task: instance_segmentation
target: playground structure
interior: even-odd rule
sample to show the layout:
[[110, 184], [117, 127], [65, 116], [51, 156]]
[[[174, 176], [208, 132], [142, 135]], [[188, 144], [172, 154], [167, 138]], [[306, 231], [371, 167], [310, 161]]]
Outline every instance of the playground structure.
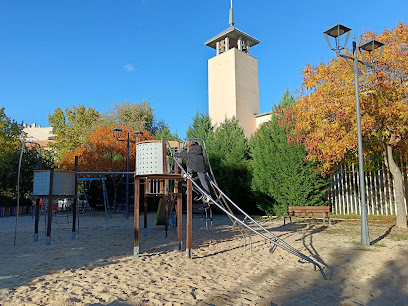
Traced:
[[[144, 186], [144, 201], [143, 205], [144, 211], [144, 229], [147, 229], [147, 210], [148, 198], [153, 197], [162, 197], [160, 208], [164, 209], [164, 221], [166, 236], [167, 236], [170, 207], [174, 207], [177, 221], [177, 237], [180, 251], [182, 247], [182, 182], [185, 179], [178, 173], [176, 168], [171, 169], [167, 152], [169, 150], [177, 150], [180, 144], [177, 142], [168, 142], [165, 138], [160, 141], [153, 141], [137, 142], [136, 149], [135, 191], [134, 204], [134, 256], [139, 257], [139, 208], [140, 202], [141, 186]], [[187, 249], [190, 243], [191, 238], [187, 237]], [[186, 227], [193, 226], [188, 221]]]
[[[140, 244], [139, 237], [140, 227], [139, 220], [141, 191], [144, 191], [144, 228], [147, 228], [147, 198], [152, 197], [162, 197], [162, 202], [164, 206], [165, 216], [164, 224], [167, 237], [169, 214], [169, 208], [174, 207], [176, 216], [178, 248], [182, 251], [182, 195], [183, 181], [186, 180], [187, 194], [186, 257], [192, 259], [192, 235], [193, 189], [199, 193], [205, 199], [216, 206], [230, 218], [233, 227], [237, 228], [242, 236], [245, 250], [248, 242], [252, 252], [251, 234], [256, 234], [272, 244], [269, 250], [271, 254], [278, 247], [311, 264], [320, 271], [324, 279], [327, 279], [322, 267], [316, 262], [290, 245], [267, 229], [247, 214], [226, 195], [219, 187], [213, 173], [204, 140], [197, 138], [192, 138], [187, 140], [184, 146], [177, 142], [170, 142], [163, 138], [162, 140], [140, 142], [136, 138], [136, 168], [134, 172], [78, 172], [78, 157], [75, 157], [75, 171], [37, 170], [35, 174], [33, 195], [44, 197], [48, 195], [48, 221], [46, 245], [51, 245], [52, 196], [74, 197], [73, 210], [72, 239], [75, 239], [75, 223], [77, 207], [78, 181], [78, 175], [101, 175], [105, 174], [134, 175], [135, 184], [134, 197], [134, 258], [140, 257]], [[180, 159], [174, 157], [175, 153], [190, 148], [192, 141], [201, 143], [209, 170], [206, 177], [212, 190], [211, 194], [206, 192], [196, 181], [192, 174], [185, 170]], [[38, 210], [37, 208], [34, 241], [38, 241]], [[105, 203], [105, 211], [107, 219], [107, 203]], [[233, 210], [240, 213], [236, 216]]]
[[[77, 222], [79, 227], [79, 216], [78, 212], [79, 208], [78, 201], [78, 185], [82, 184], [86, 181], [101, 181], [102, 185], [104, 205], [105, 215], [106, 220], [108, 220], [108, 213], [110, 217], [110, 209], [105, 182], [107, 177], [100, 177], [105, 174], [114, 175], [125, 175], [134, 174], [134, 172], [82, 172], [78, 171], [78, 156], [75, 157], [75, 167], [74, 171], [56, 170], [52, 169], [48, 170], [34, 170], [34, 176], [33, 191], [32, 195], [37, 198], [34, 212], [35, 221], [33, 242], [38, 242], [38, 232], [40, 212], [46, 213], [46, 245], [51, 245], [51, 232], [53, 212], [53, 203], [55, 198], [70, 198], [74, 200], [71, 207], [72, 213], [72, 231], [71, 238], [76, 240]], [[83, 193], [85, 203], [83, 203], [81, 208], [82, 214], [86, 208], [91, 211], [85, 190], [83, 188]], [[98, 175], [99, 177], [94, 177], [78, 178], [78, 175]], [[40, 199], [47, 199], [47, 203], [40, 208]]]
[[106, 186], [106, 177], [93, 177], [91, 178], [77, 178], [77, 182], [81, 182], [82, 186], [82, 193], [83, 197], [82, 204], [82, 209], [81, 207], [82, 214], [87, 208], [90, 212], [91, 210], [89, 203], [87, 192], [85, 186], [84, 182], [99, 181], [100, 181], [102, 186], [103, 200], [104, 209], [106, 221], [108, 218], [108, 214], [110, 215], [111, 211], [108, 198]]
[[[177, 145], [171, 144], [164, 138], [160, 141], [155, 141], [137, 142], [136, 147], [136, 157], [134, 211], [134, 257], [139, 257], [140, 252], [139, 233], [140, 229], [139, 218], [139, 206], [141, 180], [145, 182], [145, 189], [149, 184], [149, 180], [159, 180], [164, 188], [158, 191], [163, 191], [166, 208], [166, 232], [168, 221], [168, 204], [172, 199], [177, 203], [176, 207], [177, 225], [177, 235], [179, 250], [182, 250], [182, 189], [182, 181], [187, 179], [187, 215], [186, 238], [186, 257], [192, 259], [192, 197], [193, 187], [200, 192], [203, 198], [209, 199], [212, 204], [216, 206], [229, 217], [234, 227], [237, 227], [243, 237], [244, 249], [248, 238], [250, 250], [252, 251], [251, 234], [255, 234], [263, 238], [271, 243], [270, 253], [273, 253], [277, 246], [309, 263], [313, 264], [315, 268], [318, 268], [324, 279], [327, 279], [322, 267], [316, 262], [290, 245], [267, 229], [247, 214], [228, 197], [219, 187], [215, 179], [208, 156], [204, 140], [199, 138], [191, 138], [186, 141], [186, 146], [188, 150], [191, 145], [191, 141], [199, 141], [202, 145], [209, 168], [206, 178], [209, 182], [214, 195], [207, 193], [183, 167], [180, 160], [174, 157], [174, 153], [183, 149], [180, 144]], [[170, 194], [168, 191], [172, 181], [175, 188], [174, 194]], [[231, 208], [240, 213], [237, 217]], [[146, 226], [146, 213], [145, 215], [145, 228]]]
[[40, 211], [39, 198], [48, 198], [48, 210], [47, 208], [48, 220], [46, 234], [46, 245], [51, 245], [51, 227], [52, 221], [53, 201], [54, 197], [74, 197], [73, 212], [73, 222], [72, 239], [75, 239], [76, 229], [75, 230], [76, 221], [77, 180], [76, 171], [56, 171], [53, 169], [49, 170], [35, 170], [34, 173], [33, 196], [37, 197], [35, 215], [34, 242], [38, 241], [38, 228]]

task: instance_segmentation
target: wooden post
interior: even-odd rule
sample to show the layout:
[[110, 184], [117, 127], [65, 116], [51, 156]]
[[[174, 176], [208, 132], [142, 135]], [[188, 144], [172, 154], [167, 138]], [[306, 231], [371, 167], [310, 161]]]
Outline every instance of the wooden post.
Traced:
[[[188, 179], [187, 180], [187, 221], [186, 242], [186, 252], [187, 258], [192, 259], [192, 188], [192, 181]], [[187, 145], [188, 151], [190, 150], [192, 142], [188, 140]]]
[[134, 257], [137, 258], [139, 257], [139, 207], [140, 187], [140, 178], [137, 176], [135, 176], [134, 198]]
[[38, 242], [38, 237], [39, 219], [40, 207], [39, 202], [40, 204], [40, 198], [38, 198], [36, 199], [35, 210], [35, 224], [33, 240], [34, 242]]
[[78, 169], [78, 156], [75, 156], [75, 165], [74, 169], [75, 173], [75, 187], [73, 204], [72, 208], [73, 212], [72, 223], [72, 235], [71, 239], [74, 240], [76, 239], [76, 225], [77, 207], [78, 187], [78, 179], [77, 175]]
[[187, 180], [187, 218], [186, 247], [186, 254], [187, 258], [192, 259], [192, 182], [191, 180]]
[[169, 170], [167, 164], [167, 140], [166, 138], [162, 138], [162, 145], [163, 167], [163, 174], [165, 174], [169, 173]]
[[182, 249], [182, 181], [177, 181], [177, 232], [178, 248], [180, 252]]
[[49, 195], [48, 200], [48, 219], [46, 237], [46, 245], [51, 245], [51, 229], [52, 219], [53, 199], [53, 186], [54, 170], [52, 167], [50, 170]]
[[[38, 242], [38, 231], [39, 225], [40, 207], [40, 198], [38, 198], [36, 199], [35, 214], [35, 224], [33, 240], [34, 242]], [[37, 168], [38, 170], [42, 170], [42, 157], [41, 154], [38, 160], [38, 164]]]
[[[147, 227], [147, 213], [148, 197], [146, 196], [149, 190], [149, 184], [150, 180], [146, 177], [145, 181], [144, 204], [144, 229], [148, 228]], [[146, 235], [146, 232], [145, 233]]]
[[169, 194], [168, 190], [169, 186], [169, 181], [170, 180], [166, 179], [164, 181], [164, 194], [163, 201], [165, 212], [165, 235], [166, 239], [168, 235], [168, 229], [169, 211]]

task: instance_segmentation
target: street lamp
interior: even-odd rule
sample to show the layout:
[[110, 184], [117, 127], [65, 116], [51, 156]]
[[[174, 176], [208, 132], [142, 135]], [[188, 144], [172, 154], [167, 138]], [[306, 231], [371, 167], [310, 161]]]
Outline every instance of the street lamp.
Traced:
[[[363, 164], [362, 143], [361, 120], [359, 94], [359, 85], [358, 76], [359, 72], [358, 63], [370, 68], [373, 68], [376, 62], [380, 60], [384, 48], [384, 44], [373, 39], [360, 46], [357, 46], [355, 36], [353, 36], [353, 57], [351, 57], [340, 53], [344, 49], [350, 35], [351, 29], [340, 24], [338, 24], [323, 32], [331, 50], [336, 51], [336, 55], [346, 59], [352, 68], [354, 73], [355, 88], [356, 108], [358, 143], [359, 176], [360, 188], [361, 212], [361, 241], [362, 245], [370, 245], [367, 215], [367, 208], [365, 194], [364, 167]], [[340, 45], [340, 36], [346, 33], [346, 38], [343, 46]], [[377, 61], [375, 58], [374, 51], [379, 48], [381, 48]], [[335, 47], [332, 48], [329, 37], [335, 38]], [[369, 60], [368, 62], [365, 56], [363, 50], [369, 53]], [[359, 52], [360, 52], [364, 60], [363, 61], [359, 60], [357, 56]], [[353, 62], [352, 66], [349, 61]]]
[[[129, 145], [130, 141], [129, 136], [129, 130], [127, 133], [127, 138], [126, 140], [122, 139], [120, 139], [124, 131], [120, 128], [113, 128], [112, 131], [113, 135], [116, 139], [118, 141], [126, 141], [127, 143], [127, 149], [126, 168], [126, 172], [128, 172], [129, 172]], [[129, 177], [128, 173], [126, 175], [126, 193], [125, 197], [126, 197], [125, 201], [126, 205], [125, 218], [128, 219], [129, 215]]]
[[138, 130], [133, 133], [133, 134], [135, 137], [135, 143], [138, 143], [140, 140], [141, 136], [143, 136], [143, 132]]
[[14, 245], [16, 245], [17, 230], [18, 226], [19, 209], [20, 205], [19, 206], [20, 194], [20, 176], [22, 160], [24, 148], [25, 148], [26, 144], [31, 144], [35, 146], [37, 145], [39, 146], [38, 163], [38, 169], [41, 169], [42, 165], [42, 161], [41, 146], [40, 144], [32, 141], [26, 141], [24, 142], [23, 142], [20, 154], [18, 166], [17, 181], [17, 189], [16, 187], [17, 193], [17, 202], [16, 221], [15, 228], [14, 241]]

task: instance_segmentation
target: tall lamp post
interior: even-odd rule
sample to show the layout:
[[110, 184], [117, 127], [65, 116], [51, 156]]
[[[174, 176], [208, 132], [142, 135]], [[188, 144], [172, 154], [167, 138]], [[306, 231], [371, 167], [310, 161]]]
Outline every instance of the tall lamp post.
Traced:
[[[376, 62], [380, 60], [384, 48], [384, 44], [374, 39], [367, 42], [358, 47], [356, 43], [355, 36], [353, 38], [353, 57], [341, 53], [345, 48], [351, 32], [351, 29], [340, 24], [338, 24], [323, 32], [323, 33], [330, 48], [335, 51], [336, 55], [345, 58], [352, 68], [354, 73], [356, 107], [358, 146], [359, 175], [360, 189], [361, 215], [361, 245], [370, 245], [367, 215], [367, 207], [365, 193], [364, 168], [363, 163], [361, 122], [359, 92], [359, 83], [358, 79], [359, 71], [358, 65], [359, 63], [365, 66], [365, 67], [374, 68]], [[346, 38], [343, 46], [340, 45], [340, 36], [346, 33]], [[374, 51], [379, 48], [380, 48], [378, 59], [375, 59]], [[335, 38], [335, 47], [332, 47], [329, 37]], [[369, 59], [367, 60], [363, 51], [369, 52]], [[358, 60], [358, 53], [362, 54], [363, 60]], [[353, 65], [350, 64], [352, 60]]]
[[[121, 128], [115, 128], [113, 129], [112, 130], [113, 136], [115, 137], [117, 141], [126, 141], [127, 143], [127, 149], [126, 168], [126, 172], [129, 172], [129, 145], [130, 141], [129, 136], [129, 130], [127, 133], [127, 138], [126, 140], [122, 139], [120, 139], [122, 135], [123, 131]], [[127, 173], [126, 176], [126, 193], [125, 197], [126, 197], [125, 201], [126, 205], [125, 218], [128, 219], [129, 215], [129, 177]]]
[[22, 160], [23, 152], [26, 145], [27, 144], [39, 145], [38, 166], [39, 169], [42, 165], [42, 162], [41, 145], [38, 143], [30, 141], [26, 141], [24, 142], [23, 142], [20, 154], [18, 166], [17, 181], [17, 188], [16, 186], [17, 194], [17, 200], [16, 219], [15, 228], [14, 241], [14, 245], [16, 245], [17, 230], [18, 226], [19, 209], [20, 205], [19, 206], [20, 194], [20, 176]]

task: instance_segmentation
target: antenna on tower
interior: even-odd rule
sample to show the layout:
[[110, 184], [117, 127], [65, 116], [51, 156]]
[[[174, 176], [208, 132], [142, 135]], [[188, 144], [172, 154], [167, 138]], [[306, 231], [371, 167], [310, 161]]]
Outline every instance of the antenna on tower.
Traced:
[[234, 1], [230, 0], [231, 4], [231, 7], [229, 13], [229, 25], [233, 27], [235, 23], [233, 9], [233, 2]]

